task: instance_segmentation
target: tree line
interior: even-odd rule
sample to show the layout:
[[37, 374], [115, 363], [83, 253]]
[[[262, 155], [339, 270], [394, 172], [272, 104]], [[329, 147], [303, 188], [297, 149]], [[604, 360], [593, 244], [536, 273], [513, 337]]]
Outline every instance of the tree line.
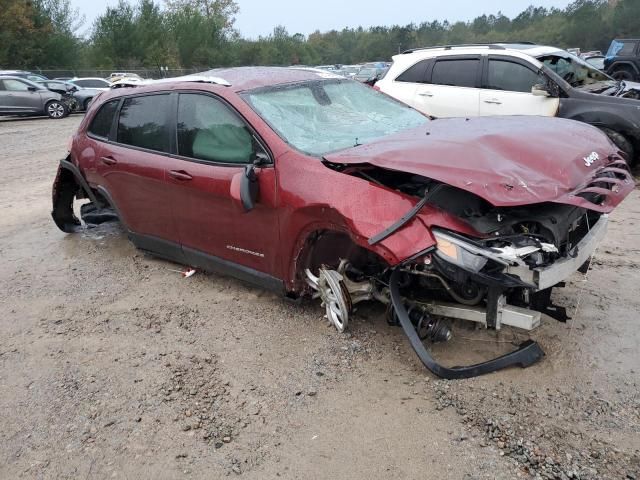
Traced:
[[[349, 64], [377, 60], [387, 60], [400, 51], [419, 46], [510, 41], [529, 41], [566, 48], [578, 47], [584, 50], [606, 50], [613, 38], [640, 37], [640, 0], [577, 0], [562, 9], [531, 6], [512, 19], [500, 13], [480, 16], [469, 22], [429, 21], [426, 7], [423, 22], [400, 26], [354, 27], [309, 34], [291, 33], [283, 26], [276, 26], [270, 34], [254, 40], [243, 38], [234, 27], [234, 19], [240, 8], [235, 0], [136, 0], [131, 2], [120, 0], [117, 6], [109, 8], [92, 23], [88, 36], [78, 35], [85, 21], [67, 0], [0, 0], [0, 68], [57, 69], [102, 68], [106, 69], [149, 68], [211, 68], [216, 66]], [[345, 24], [356, 20], [344, 18]]]

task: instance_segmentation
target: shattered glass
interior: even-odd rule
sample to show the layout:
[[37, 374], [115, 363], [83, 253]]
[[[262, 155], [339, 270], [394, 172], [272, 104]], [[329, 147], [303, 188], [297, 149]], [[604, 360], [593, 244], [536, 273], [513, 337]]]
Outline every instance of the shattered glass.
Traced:
[[266, 122], [287, 142], [302, 152], [317, 156], [362, 144], [411, 128], [419, 126], [429, 121], [427, 117], [408, 107], [370, 88], [352, 81], [322, 81], [248, 93], [248, 100]]

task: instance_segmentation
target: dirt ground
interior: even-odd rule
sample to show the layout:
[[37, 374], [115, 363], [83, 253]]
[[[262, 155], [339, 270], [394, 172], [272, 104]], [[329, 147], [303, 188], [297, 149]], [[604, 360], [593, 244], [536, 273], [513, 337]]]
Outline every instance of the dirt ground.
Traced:
[[[154, 478], [212, 479], [237, 475], [249, 479], [502, 479], [525, 478], [640, 479], [640, 328], [640, 192], [638, 188], [613, 215], [609, 235], [599, 249], [588, 277], [578, 274], [554, 298], [569, 308], [573, 320], [565, 324], [548, 319], [532, 335], [547, 353], [542, 362], [526, 370], [514, 369], [471, 380], [446, 382], [433, 377], [418, 361], [400, 328], [387, 326], [382, 307], [362, 305], [348, 334], [339, 334], [322, 320], [322, 310], [316, 303], [290, 304], [271, 294], [229, 278], [201, 272], [185, 280], [177, 271], [183, 267], [144, 255], [133, 247], [116, 223], [70, 236], [58, 231], [50, 217], [52, 183], [58, 159], [65, 155], [67, 139], [81, 120], [76, 116], [60, 120], [0, 120], [0, 312], [0, 479]], [[434, 350], [446, 365], [469, 363], [510, 350], [529, 335], [508, 328], [498, 333], [456, 328], [452, 342]]]

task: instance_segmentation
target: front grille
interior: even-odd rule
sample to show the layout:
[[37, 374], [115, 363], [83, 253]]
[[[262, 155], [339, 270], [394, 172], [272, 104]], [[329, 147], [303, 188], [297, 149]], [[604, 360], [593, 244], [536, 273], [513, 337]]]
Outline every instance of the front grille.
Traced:
[[617, 194], [621, 190], [622, 186], [632, 181], [632, 177], [627, 162], [621, 157], [617, 155], [611, 155], [609, 158], [610, 162], [605, 166], [597, 170], [589, 183], [574, 192], [575, 196], [579, 196], [595, 206], [600, 207], [607, 204], [613, 194]]

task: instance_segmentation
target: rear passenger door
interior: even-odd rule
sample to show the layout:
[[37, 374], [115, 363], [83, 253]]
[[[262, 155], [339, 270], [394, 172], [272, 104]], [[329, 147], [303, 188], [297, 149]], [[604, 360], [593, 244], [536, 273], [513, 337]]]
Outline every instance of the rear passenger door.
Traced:
[[459, 55], [452, 56], [437, 57], [429, 67], [425, 83], [417, 86], [415, 94], [416, 108], [426, 114], [436, 117], [479, 116], [480, 81], [481, 77], [480, 55]]
[[556, 116], [559, 106], [559, 98], [532, 95], [532, 88], [536, 85], [545, 84], [547, 80], [533, 65], [521, 59], [495, 55], [490, 55], [486, 60], [483, 77], [483, 88], [480, 94], [480, 116], [503, 115], [523, 115]]
[[106, 189], [119, 212], [121, 219], [129, 230], [139, 237], [133, 241], [142, 248], [162, 253], [163, 248], [173, 248], [170, 244], [179, 245], [169, 202], [165, 172], [168, 164], [171, 147], [171, 140], [169, 124], [169, 114], [171, 110], [172, 98], [169, 93], [160, 93], [132, 96], [123, 98], [119, 105], [119, 112], [109, 134], [107, 141], [89, 131], [88, 135], [98, 140], [95, 165], [98, 182]]

